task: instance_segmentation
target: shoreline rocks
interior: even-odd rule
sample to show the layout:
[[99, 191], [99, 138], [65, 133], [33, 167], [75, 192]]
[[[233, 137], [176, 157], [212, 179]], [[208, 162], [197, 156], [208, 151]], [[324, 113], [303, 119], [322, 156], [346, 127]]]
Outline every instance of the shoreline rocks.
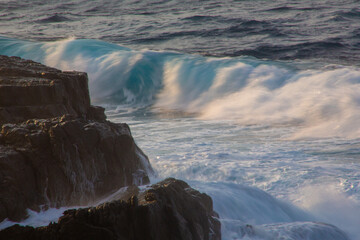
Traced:
[[221, 240], [220, 225], [217, 214], [213, 211], [211, 198], [205, 194], [200, 193], [192, 188], [184, 182], [170, 178], [153, 185], [149, 188], [139, 193], [132, 194], [131, 192], [126, 194], [131, 196], [127, 201], [120, 199], [102, 204], [95, 207], [67, 210], [57, 223], [48, 224], [48, 226], [36, 228], [30, 227], [24, 227], [17, 225], [10, 227], [0, 232], [0, 239], [26, 239], [30, 240], [41, 239], [99, 239], [103, 240], [112, 239], [122, 239], [127, 240], [134, 239], [165, 240], [178, 239], [189, 240], [193, 239], [202, 240]]
[[149, 183], [148, 175], [152, 170], [147, 158], [136, 145], [131, 135], [129, 127], [125, 124], [117, 124], [106, 121], [98, 122], [76, 118], [70, 115], [48, 119], [33, 119], [19, 124], [4, 124], [1, 129], [0, 136], [0, 194], [0, 221], [6, 218], [13, 220], [20, 220], [26, 216], [26, 209], [38, 210], [38, 205], [46, 205], [52, 207], [57, 207], [71, 205], [85, 205], [93, 203], [102, 197], [124, 186], [144, 184]]
[[26, 208], [39, 211], [39, 205], [54, 207], [69, 205], [84, 205], [92, 203], [105, 195], [125, 186], [143, 184], [149, 182], [148, 174], [152, 174], [152, 168], [146, 155], [138, 148], [133, 139], [128, 125], [112, 123], [106, 120], [103, 108], [90, 105], [86, 73], [72, 72], [64, 72], [35, 62], [14, 57], [0, 56], [0, 222], [6, 218], [13, 220], [20, 220], [26, 217]]
[[[17, 57], [0, 56], [0, 222], [6, 219], [17, 221], [26, 218], [26, 209], [39, 211], [41, 207], [56, 207], [76, 205], [92, 205], [105, 197], [109, 201], [95, 207], [67, 210], [57, 223], [52, 223], [45, 227], [34, 228], [16, 225], [0, 231], [0, 239], [205, 239], [217, 240], [221, 238], [219, 217], [213, 210], [211, 198], [191, 188], [185, 182], [173, 179], [167, 179], [143, 191], [135, 186], [149, 183], [149, 175], [154, 173], [147, 157], [137, 145], [131, 135], [129, 126], [124, 123], [118, 124], [107, 121], [102, 107], [97, 107], [90, 104], [86, 73], [60, 71], [29, 60], [24, 60]], [[129, 185], [126, 192], [119, 195], [116, 190]]]

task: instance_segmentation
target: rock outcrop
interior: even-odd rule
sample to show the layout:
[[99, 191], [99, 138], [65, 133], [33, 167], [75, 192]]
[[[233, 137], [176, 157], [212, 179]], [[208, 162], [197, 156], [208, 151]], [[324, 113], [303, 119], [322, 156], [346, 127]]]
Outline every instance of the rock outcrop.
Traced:
[[111, 202], [102, 204], [96, 207], [69, 210], [65, 211], [63, 216], [59, 218], [58, 223], [52, 223], [45, 227], [34, 228], [15, 225], [0, 232], [0, 239], [26, 239], [30, 240], [41, 239], [55, 240], [70, 239], [95, 239], [104, 240], [111, 239], [133, 240], [137, 239], [162, 240], [170, 240], [175, 239], [182, 240], [217, 240], [221, 238], [220, 228], [220, 224], [217, 218], [217, 214], [213, 211], [211, 198], [191, 188], [185, 182], [169, 178], [152, 186], [143, 192], [133, 188], [126, 195], [131, 196], [127, 201], [121, 200], [115, 200]]
[[68, 115], [50, 119], [33, 119], [19, 124], [4, 124], [1, 129], [0, 144], [0, 221], [6, 218], [18, 220], [24, 217], [26, 207], [37, 211], [39, 205], [45, 204], [54, 207], [69, 205], [81, 205], [88, 204], [107, 194], [124, 186], [149, 182], [146, 170], [151, 168], [147, 158], [136, 145], [130, 133], [129, 127], [125, 124], [117, 124], [106, 121], [102, 122], [90, 121]]
[[0, 124], [11, 122], [23, 122], [24, 120], [36, 118], [38, 119], [49, 118], [70, 114], [79, 117], [100, 120], [105, 120], [104, 108], [99, 107], [90, 106], [90, 99], [88, 89], [88, 79], [86, 73], [78, 72], [64, 72], [29, 60], [25, 60], [17, 57], [0, 56]]
[[[152, 239], [160, 240], [177, 239], [216, 240], [220, 239], [220, 223], [217, 219], [217, 215], [213, 210], [211, 198], [189, 187], [185, 182], [169, 178], [142, 191], [136, 185], [149, 183], [148, 174], [153, 172], [147, 157], [136, 145], [126, 124], [118, 124], [107, 121], [103, 108], [90, 105], [86, 73], [64, 72], [31, 61], [13, 57], [0, 56], [0, 222], [5, 219], [16, 221], [26, 218], [26, 208], [37, 211], [41, 208], [80, 205], [95, 205], [106, 196], [106, 202], [96, 207], [67, 210], [57, 223], [52, 223], [45, 227], [34, 228], [29, 226], [23, 227], [16, 225], [0, 231], [0, 239], [102, 239]], [[119, 194], [116, 190], [128, 185], [126, 192]]]
[[106, 121], [103, 108], [91, 106], [88, 90], [86, 73], [64, 72], [30, 61], [14, 57], [0, 56], [0, 222], [6, 218], [13, 220], [19, 220], [26, 217], [26, 209], [39, 210], [39, 205], [54, 207], [68, 205], [79, 205], [92, 203], [101, 197], [124, 186], [149, 182], [147, 174], [152, 170], [147, 158], [136, 145], [126, 124], [117, 124]]

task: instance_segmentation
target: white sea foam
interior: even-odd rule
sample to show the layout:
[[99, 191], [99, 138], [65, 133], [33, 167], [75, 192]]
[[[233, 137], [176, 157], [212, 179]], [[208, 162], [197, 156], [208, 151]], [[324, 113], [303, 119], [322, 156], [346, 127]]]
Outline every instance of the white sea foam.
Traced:
[[[360, 116], [360, 101], [358, 93], [360, 92], [360, 71], [356, 69], [346, 68], [322, 71], [311, 70], [295, 72], [274, 66], [264, 64], [254, 67], [248, 64], [238, 63], [233, 66], [218, 69], [217, 73], [211, 86], [198, 95], [194, 94], [198, 90], [178, 85], [183, 81], [179, 64], [172, 69], [167, 69], [164, 78], [165, 83], [170, 82], [172, 84], [165, 84], [162, 91], [159, 95], [155, 106], [160, 108], [177, 109], [184, 111], [199, 113], [201, 119], [232, 119], [243, 125], [256, 124], [294, 124], [300, 126], [298, 131], [294, 134], [292, 138], [325, 137], [331, 137], [336, 136], [341, 137], [356, 138], [360, 137], [360, 124], [358, 120]], [[193, 78], [194, 82], [199, 80]]]
[[[156, 119], [150, 118], [128, 118], [124, 120], [130, 124], [135, 138], [144, 151], [149, 155], [152, 165], [157, 171], [160, 178], [171, 176], [185, 180], [192, 186], [208, 194], [213, 198], [215, 209], [221, 216], [223, 239], [277, 239], [281, 237], [285, 239], [299, 239], [300, 234], [305, 234], [310, 239], [346, 239], [345, 232], [354, 240], [358, 239], [357, 221], [358, 215], [356, 209], [360, 206], [356, 189], [359, 169], [356, 152], [357, 141], [333, 139], [321, 140], [286, 140], [290, 129], [286, 127], [262, 127], [256, 126], [242, 127], [231, 122], [216, 120], [217, 121], [199, 120], [185, 117], [183, 118]], [[305, 191], [305, 186], [329, 189], [329, 195], [319, 190], [318, 197], [311, 191]], [[340, 183], [337, 185], [342, 191], [347, 190], [350, 195], [339, 198], [339, 189], [328, 188], [328, 183]], [[257, 234], [243, 235], [247, 230], [246, 224], [251, 224]], [[328, 216], [315, 210], [329, 207]], [[353, 155], [346, 155], [353, 148]], [[341, 224], [337, 219], [345, 219]], [[319, 199], [327, 200], [318, 202]], [[328, 204], [334, 200], [333, 204]]]
[[29, 217], [26, 219], [22, 221], [18, 222], [14, 222], [7, 219], [6, 219], [0, 223], [0, 230], [6, 228], [15, 224], [18, 224], [24, 226], [28, 225], [31, 226], [38, 227], [42, 226], [46, 226], [51, 222], [57, 222], [59, 217], [62, 216], [63, 212], [69, 209], [75, 208], [79, 208], [75, 206], [71, 207], [51, 208], [50, 208], [46, 210], [42, 210], [39, 212], [33, 211], [29, 209], [27, 211]]

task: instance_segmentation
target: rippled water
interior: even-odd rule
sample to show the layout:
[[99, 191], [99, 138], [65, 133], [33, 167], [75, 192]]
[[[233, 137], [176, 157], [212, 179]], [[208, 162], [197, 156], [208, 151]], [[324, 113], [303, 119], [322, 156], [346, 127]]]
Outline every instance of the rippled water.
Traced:
[[318, 1], [213, 1], [115, 1], [111, 0], [97, 1], [76, 1], [72, 0], [60, 1], [23, 1], [3, 0], [0, 9], [0, 33], [7, 36], [25, 39], [53, 41], [69, 37], [100, 39], [109, 42], [118, 43], [135, 49], [148, 48], [154, 50], [170, 50], [216, 56], [232, 56], [249, 55], [261, 58], [277, 60], [315, 59], [328, 62], [359, 65], [360, 15], [359, 1], [354, 0], [340, 1], [330, 1], [326, 0]]

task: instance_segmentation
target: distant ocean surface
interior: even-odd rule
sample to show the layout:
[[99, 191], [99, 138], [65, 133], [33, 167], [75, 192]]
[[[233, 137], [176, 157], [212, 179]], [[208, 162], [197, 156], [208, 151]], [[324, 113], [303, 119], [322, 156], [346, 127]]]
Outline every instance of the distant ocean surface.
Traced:
[[[137, 143], [149, 157], [158, 175], [152, 177], [153, 182], [170, 176], [185, 180], [193, 187], [210, 195], [214, 201], [214, 208], [220, 215], [223, 239], [297, 239], [360, 240], [360, 1], [259, 1], [110, 1], [74, 1], [0, 0], [0, 54], [23, 57], [65, 70], [87, 71], [92, 104], [104, 106], [109, 120], [116, 122], [128, 122]], [[38, 213], [30, 212], [31, 217], [23, 223], [39, 226], [55, 220], [64, 208]], [[0, 228], [8, 227], [12, 222], [4, 221]]]

